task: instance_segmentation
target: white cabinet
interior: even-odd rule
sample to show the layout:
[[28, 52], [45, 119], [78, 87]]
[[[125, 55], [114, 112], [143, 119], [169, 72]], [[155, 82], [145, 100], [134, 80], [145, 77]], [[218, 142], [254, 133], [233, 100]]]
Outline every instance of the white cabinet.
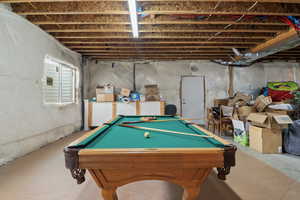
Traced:
[[140, 102], [140, 115], [161, 115], [161, 102]]
[[104, 102], [102, 103], [93, 103], [93, 111], [91, 114], [91, 126], [99, 126], [113, 118], [113, 107], [112, 103], [108, 102]]
[[136, 115], [136, 102], [132, 102], [127, 104], [128, 103], [116, 102], [116, 115]]
[[99, 126], [117, 116], [118, 115], [164, 115], [164, 112], [165, 102], [161, 101], [153, 102], [131, 102], [127, 104], [126, 103], [118, 102], [103, 102], [99, 103], [95, 102], [89, 102], [86, 100], [84, 101], [85, 105], [85, 131], [89, 127]]

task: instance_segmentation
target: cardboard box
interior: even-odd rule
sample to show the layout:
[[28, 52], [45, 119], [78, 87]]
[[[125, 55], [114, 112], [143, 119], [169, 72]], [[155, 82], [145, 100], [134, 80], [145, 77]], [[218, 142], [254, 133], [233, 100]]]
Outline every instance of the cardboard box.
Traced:
[[96, 95], [105, 93], [104, 86], [102, 87], [97, 87], [96, 90]]
[[121, 90], [120, 94], [123, 96], [129, 97], [130, 96], [131, 90], [126, 88], [121, 88]]
[[145, 96], [145, 100], [148, 101], [160, 101], [160, 96], [158, 95], [150, 95], [146, 94]]
[[97, 102], [114, 102], [115, 100], [115, 95], [113, 94], [97, 94], [96, 99]]
[[114, 94], [114, 86], [113, 86], [109, 84], [102, 86], [98, 86], [96, 89], [96, 95], [101, 94]]
[[234, 108], [230, 106], [224, 106], [222, 105], [221, 107], [223, 116], [228, 117], [232, 117], [233, 115]]
[[250, 113], [248, 117], [247, 116], [247, 120], [251, 122], [252, 125], [264, 128], [277, 129], [287, 128], [288, 123], [289, 124], [292, 124], [293, 122], [288, 115], [281, 115], [273, 113]]
[[286, 110], [278, 109], [266, 108], [265, 111], [270, 113], [274, 113], [284, 115], [290, 115], [295, 111], [293, 110]]
[[251, 96], [249, 96], [245, 94], [239, 92], [238, 91], [232, 99], [229, 99], [228, 104], [228, 106], [233, 106], [237, 104], [240, 106], [243, 106], [247, 104], [247, 101], [248, 103], [251, 99]]
[[261, 95], [257, 97], [255, 102], [254, 107], [258, 110], [256, 111], [260, 112], [264, 111], [265, 108], [272, 103], [272, 98], [268, 96], [265, 96]]
[[281, 153], [282, 145], [282, 139], [281, 130], [275, 129], [262, 128], [250, 125], [249, 130], [249, 138], [250, 148], [262, 153], [269, 154], [277, 153]]
[[223, 105], [227, 106], [228, 104], [229, 99], [228, 98], [226, 99], [214, 99], [214, 107], [220, 107], [218, 106]]
[[146, 95], [159, 95], [159, 92], [158, 85], [145, 85], [144, 88], [145, 86], [145, 91]]
[[245, 121], [249, 115], [250, 114], [252, 113], [256, 113], [257, 112], [255, 108], [252, 106], [242, 106], [243, 107], [239, 107], [237, 110], [238, 114], [240, 120]]

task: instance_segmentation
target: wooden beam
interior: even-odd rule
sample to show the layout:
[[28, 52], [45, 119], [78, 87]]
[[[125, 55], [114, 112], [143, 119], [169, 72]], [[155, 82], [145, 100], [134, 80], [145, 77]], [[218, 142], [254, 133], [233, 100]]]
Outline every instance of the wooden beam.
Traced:
[[139, 44], [137, 45], [150, 44], [258, 44], [258, 42], [250, 42], [246, 41], [242, 42], [238, 42], [216, 41], [151, 41], [147, 42], [143, 41], [139, 42], [133, 41], [61, 41], [62, 43], [67, 44], [130, 44], [134, 45]]
[[[170, 61], [187, 60], [210, 60], [219, 59], [217, 58], [213, 58], [215, 59], [209, 58], [196, 58], [198, 59], [192, 58], [116, 58], [90, 58], [93, 60], [105, 61], [109, 62], [116, 61], [147, 61]], [[231, 59], [226, 59], [229, 60]]]
[[[213, 4], [208, 2], [198, 3], [193, 3], [186, 1], [181, 3], [176, 1], [171, 4], [165, 4], [160, 1], [160, 5], [154, 4], [145, 5], [144, 11], [137, 13], [140, 15], [206, 15], [210, 16], [212, 15], [217, 16], [226, 15], [224, 16], [233, 15], [247, 15], [256, 16], [260, 15], [267, 16], [300, 16], [299, 9], [300, 9], [300, 5], [286, 4], [284, 7], [280, 4], [258, 4], [255, 9], [246, 10], [249, 8], [249, 4], [236, 1], [223, 6], [222, 9], [213, 9]], [[37, 4], [34, 10], [27, 4], [19, 4], [13, 5], [14, 12], [20, 15], [32, 16], [39, 15], [119, 15], [129, 15], [129, 12], [124, 4], [100, 2], [96, 3], [92, 1], [86, 2], [77, 1], [76, 3], [65, 2], [63, 3], [57, 3]], [[177, 9], [180, 5], [181, 9]]]
[[300, 13], [298, 12], [289, 13], [289, 12], [261, 12], [241, 11], [200, 11], [182, 10], [178, 10], [174, 11], [170, 10], [154, 10], [152, 11], [148, 11], [138, 12], [139, 15], [212, 15], [253, 15], [272, 16], [300, 16]]
[[226, 58], [226, 59], [230, 57], [226, 56], [162, 56], [164, 57], [156, 56], [91, 56], [89, 57], [96, 58], [132, 58], [136, 59], [141, 58], [153, 59], [168, 58], [172, 58], [176, 59], [183, 58], [195, 58], [193, 59], [204, 58], [215, 59]]
[[290, 30], [277, 36], [276, 37], [265, 42], [251, 49], [250, 50], [251, 53], [254, 53], [264, 51], [264, 50], [282, 42], [289, 39], [290, 38], [298, 36], [298, 34], [296, 30], [294, 29], [290, 29]]
[[[54, 36], [55, 38], [60, 39], [132, 39], [132, 36], [116, 36], [112, 35], [108, 36], [78, 36], [67, 35], [63, 36]], [[140, 39], [208, 39], [212, 37], [213, 36], [172, 36], [166, 35], [158, 36], [154, 35], [144, 36], [143, 35], [138, 38]], [[242, 35], [240, 36], [215, 36], [214, 39], [269, 39], [273, 37], [269, 36], [246, 36]]]
[[222, 48], [226, 49], [237, 48], [246, 48], [250, 46], [248, 45], [247, 47], [246, 45], [240, 46], [233, 46], [229, 45], [231, 46], [141, 46], [143, 47], [139, 46], [68, 46], [68, 48], [75, 49], [153, 49], [151, 48], [156, 49], [218, 49]]
[[[125, 2], [128, 0], [2, 0], [1, 3], [30, 3], [28, 2], [35, 3], [43, 3], [50, 2], [48, 3], [55, 2], [90, 2], [88, 1], [97, 2]], [[222, 0], [222, 2], [244, 2], [246, 3], [250, 2], [269, 3], [300, 3], [300, 0]], [[220, 0], [189, 0], [187, 1], [194, 2], [217, 2]], [[136, 0], [139, 2], [161, 2], [162, 0]], [[183, 2], [187, 0], [185, 0], [163, 0], [165, 2]]]
[[[262, 30], [256, 29], [183, 29], [179, 30], [173, 29], [142, 29], [138, 31], [141, 33], [212, 33], [216, 32], [233, 33], [275, 33], [285, 31], [287, 30], [269, 29], [260, 29]], [[44, 30], [50, 33], [107, 33], [105, 32], [114, 33], [131, 33], [132, 29], [47, 29]]]
[[[140, 12], [137, 14], [142, 15], [212, 15], [253, 15], [274, 16], [300, 16], [300, 13], [295, 12], [291, 13], [287, 12], [256, 12], [234, 11], [236, 12], [230, 11], [193, 11], [189, 10], [175, 11], [162, 10], [160, 11], [148, 11]], [[107, 10], [103, 11], [34, 11], [36, 12], [28, 11], [16, 11], [17, 14], [26, 16], [35, 15], [128, 15], [129, 13], [128, 11], [116, 10]]]
[[82, 55], [91, 56], [180, 56], [178, 57], [183, 56], [218, 56], [222, 55], [224, 56], [229, 55], [233, 55], [233, 51], [232, 53], [158, 53], [141, 53], [138, 52], [134, 53], [82, 53]]
[[30, 11], [24, 11], [18, 12], [19, 11], [15, 12], [20, 15], [26, 16], [35, 15], [128, 15], [129, 13], [128, 11], [114, 10], [106, 10], [104, 11], [91, 12], [77, 11], [38, 11], [34, 12]]
[[[273, 26], [288, 26], [287, 24], [280, 22], [253, 22], [249, 21], [245, 22], [227, 21], [193, 21], [187, 20], [175, 21], [158, 21], [152, 20], [154, 21], [140, 21], [139, 24], [142, 25], [184, 25], [188, 24], [197, 25], [225, 25], [229, 24], [238, 25], [254, 25]], [[114, 22], [106, 21], [30, 21], [33, 23], [37, 25], [57, 25], [55, 24], [64, 25], [130, 25], [130, 22], [126, 22], [122, 21], [117, 22], [113, 21]]]
[[77, 52], [84, 54], [85, 53], [142, 53], [140, 54], [147, 53], [181, 53], [185, 54], [192, 53], [228, 53], [228, 54], [232, 53], [232, 50], [225, 49], [221, 50], [212, 50], [208, 49], [202, 50], [187, 50], [183, 49], [179, 50], [171, 50], [167, 49], [167, 50], [158, 49], [154, 51], [155, 50], [142, 50], [144, 51], [136, 50], [96, 50], [90, 49], [92, 50], [78, 50]]
[[[91, 2], [89, 1], [96, 2], [125, 2], [128, 0], [1, 0], [1, 3], [30, 3], [28, 2], [35, 3], [40, 3], [65, 2]], [[222, 0], [222, 2], [243, 2], [247, 3], [250, 2], [269, 3], [300, 3], [300, 0]], [[187, 1], [194, 2], [217, 2], [220, 0], [189, 0]], [[136, 0], [139, 2], [161, 2], [162, 0]], [[175, 2], [173, 1], [179, 2], [183, 2], [187, 0], [163, 0], [165, 2]]]
[[210, 60], [223, 59], [230, 60], [230, 58], [222, 57], [163, 57], [165, 58], [159, 57], [104, 57], [106, 58], [100, 57], [90, 57], [91, 59], [102, 60]]

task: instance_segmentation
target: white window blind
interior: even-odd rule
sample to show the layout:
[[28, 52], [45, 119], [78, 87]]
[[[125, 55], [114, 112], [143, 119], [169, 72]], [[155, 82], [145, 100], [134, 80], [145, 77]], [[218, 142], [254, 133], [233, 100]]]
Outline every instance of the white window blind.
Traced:
[[44, 93], [44, 102], [47, 104], [61, 104], [76, 103], [76, 94], [75, 96], [76, 87], [77, 75], [76, 77], [77, 70], [71, 65], [64, 63], [58, 61], [54, 59], [47, 56], [45, 59], [45, 70], [44, 85], [43, 89]]
[[72, 103], [74, 102], [74, 98], [75, 80], [75, 73], [74, 69], [64, 65], [61, 65], [61, 103]]

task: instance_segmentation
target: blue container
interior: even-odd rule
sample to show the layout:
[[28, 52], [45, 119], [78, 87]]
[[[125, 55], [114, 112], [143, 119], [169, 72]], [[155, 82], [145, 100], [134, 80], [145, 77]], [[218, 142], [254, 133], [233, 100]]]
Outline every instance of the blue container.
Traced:
[[131, 93], [130, 97], [132, 101], [139, 101], [140, 99], [140, 94], [138, 93]]

